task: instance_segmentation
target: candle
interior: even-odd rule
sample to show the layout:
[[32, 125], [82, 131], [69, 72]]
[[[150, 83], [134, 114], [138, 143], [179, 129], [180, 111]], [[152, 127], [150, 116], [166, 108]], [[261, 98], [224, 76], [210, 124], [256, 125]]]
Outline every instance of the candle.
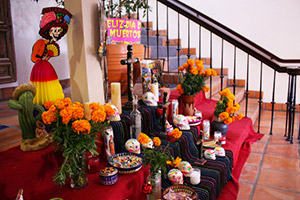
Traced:
[[84, 113], [85, 117], [87, 120], [91, 120], [91, 113], [92, 111], [90, 107], [89, 108], [90, 102], [86, 102], [85, 104], [84, 102]]
[[154, 84], [150, 84], [150, 90], [154, 95], [157, 101], [159, 100], [158, 84], [159, 83], [152, 83]]
[[121, 87], [120, 83], [116, 82], [112, 82], [111, 85], [111, 103], [117, 107], [120, 114], [122, 113], [121, 96]]
[[193, 168], [193, 171], [190, 175], [190, 180], [191, 184], [196, 185], [198, 185], [199, 184], [201, 180], [200, 179], [200, 174], [201, 176], [200, 171], [200, 169], [196, 168]]
[[218, 140], [222, 137], [222, 133], [219, 131], [214, 131], [214, 140], [216, 141], [220, 141]]

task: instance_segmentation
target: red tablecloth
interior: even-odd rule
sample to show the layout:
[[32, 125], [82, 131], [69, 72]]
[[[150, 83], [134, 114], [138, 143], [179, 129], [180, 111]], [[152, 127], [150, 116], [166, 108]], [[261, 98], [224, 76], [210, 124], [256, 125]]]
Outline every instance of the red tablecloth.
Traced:
[[[253, 130], [252, 121], [251, 119], [244, 117], [242, 120], [231, 123], [228, 130], [226, 137], [226, 145], [222, 146], [227, 150], [231, 150], [233, 153], [233, 161], [234, 159], [232, 174], [232, 180], [227, 183], [218, 199], [233, 200], [237, 198], [238, 191], [239, 185], [238, 181], [243, 167], [251, 151], [251, 144], [261, 139], [265, 135], [257, 133]], [[214, 107], [217, 101], [209, 99], [206, 99], [205, 95], [202, 91], [195, 96], [195, 101], [194, 105], [197, 109], [197, 110], [202, 112], [203, 119], [207, 119], [213, 121], [214, 117], [213, 110], [214, 112]], [[170, 100], [177, 99], [181, 96], [176, 91], [172, 91], [170, 95]], [[181, 108], [179, 105], [179, 111]]]

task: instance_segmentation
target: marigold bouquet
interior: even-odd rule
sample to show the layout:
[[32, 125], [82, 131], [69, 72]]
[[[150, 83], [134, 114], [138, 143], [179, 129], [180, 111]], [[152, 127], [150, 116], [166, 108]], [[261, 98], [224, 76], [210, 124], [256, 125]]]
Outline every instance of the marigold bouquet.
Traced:
[[221, 95], [220, 99], [215, 106], [214, 116], [215, 114], [215, 116], [220, 118], [225, 124], [229, 124], [236, 120], [237, 119], [239, 120], [243, 118], [243, 114], [236, 115], [235, 113], [240, 110], [240, 105], [236, 102], [234, 102], [235, 98], [234, 94], [232, 94], [228, 88], [226, 88], [218, 93]]
[[54, 177], [54, 181], [61, 186], [65, 184], [66, 177], [73, 179], [80, 177], [81, 170], [80, 162], [84, 163], [80, 159], [85, 152], [89, 152], [93, 155], [98, 155], [96, 143], [97, 134], [101, 132], [104, 133], [104, 128], [110, 123], [106, 120], [106, 116], [114, 114], [113, 108], [109, 105], [104, 106], [97, 103], [91, 103], [90, 107], [92, 110], [91, 116], [92, 116], [90, 121], [84, 119], [84, 112], [83, 105], [78, 102], [72, 103], [71, 98], [65, 98], [54, 101], [47, 101], [44, 105], [47, 110], [42, 115], [42, 119], [45, 124], [50, 124], [53, 132], [52, 138], [54, 142], [54, 146], [55, 150], [60, 149], [62, 150], [62, 154], [64, 158], [64, 162]]
[[[161, 146], [161, 141], [159, 137], [155, 137], [154, 136], [153, 141], [155, 147], [151, 149], [152, 148], [143, 148], [144, 152], [143, 157], [144, 155], [144, 160], [143, 162], [145, 166], [149, 165], [150, 167], [150, 174], [151, 184], [154, 185], [155, 179], [155, 175], [159, 173], [160, 169], [164, 177], [166, 177], [166, 175], [167, 169], [166, 164], [168, 164], [172, 165], [178, 163], [177, 167], [181, 161], [181, 160], [178, 156], [175, 161], [174, 158], [167, 153], [167, 150], [170, 144], [168, 141], [168, 144], [164, 147]], [[142, 145], [150, 142], [150, 138], [145, 134], [144, 133], [140, 133], [138, 137], [138, 140]], [[170, 133], [172, 134], [174, 139], [177, 139], [181, 137], [182, 133], [178, 128], [176, 128]]]
[[[204, 71], [203, 61], [198, 59], [195, 61], [192, 59], [188, 59], [187, 62], [182, 65], [177, 69], [182, 73], [183, 73], [181, 80], [181, 84], [178, 84], [177, 87], [178, 93], [184, 95], [195, 95], [201, 91], [202, 90], [205, 92], [209, 91], [210, 88], [207, 86], [205, 86], [205, 82], [209, 76], [216, 76], [217, 72], [213, 69], [205, 69]], [[193, 66], [196, 65], [196, 67]]]

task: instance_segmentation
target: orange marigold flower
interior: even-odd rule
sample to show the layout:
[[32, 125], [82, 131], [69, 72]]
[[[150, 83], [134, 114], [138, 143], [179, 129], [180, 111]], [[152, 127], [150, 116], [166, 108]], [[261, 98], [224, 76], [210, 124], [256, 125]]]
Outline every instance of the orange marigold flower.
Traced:
[[64, 99], [59, 99], [55, 101], [54, 105], [57, 107], [59, 108], [57, 109], [61, 109], [60, 110], [64, 108], [65, 108], [65, 104]]
[[166, 161], [166, 164], [171, 165], [169, 166], [175, 167], [175, 168], [179, 166], [179, 165], [182, 160], [181, 158], [177, 157], [175, 160], [171, 161], [170, 160]]
[[234, 95], [230, 93], [228, 97], [229, 99], [233, 101], [234, 99], [235, 101], [235, 96]]
[[141, 132], [138, 137], [138, 141], [142, 144], [145, 144], [150, 142], [150, 138], [148, 137], [149, 136]]
[[176, 88], [179, 94], [184, 94], [184, 91], [181, 85], [182, 84], [178, 84]]
[[189, 66], [194, 66], [194, 62], [195, 63], [193, 59], [189, 59], [188, 58], [187, 63]]
[[158, 147], [159, 146], [161, 145], [161, 141], [159, 137], [154, 137], [153, 140], [154, 145]]
[[200, 75], [201, 75], [204, 69], [204, 67], [202, 66], [197, 66], [198, 72]]
[[237, 119], [236, 118], [233, 114], [232, 118], [232, 122], [233, 122]]
[[75, 132], [79, 135], [81, 133], [85, 135], [89, 134], [91, 129], [91, 125], [90, 124], [87, 120], [77, 120], [72, 123], [72, 128], [74, 131]]
[[172, 165], [172, 161], [169, 160], [167, 161], [166, 162], [167, 165]]
[[208, 86], [204, 86], [203, 89], [204, 92], [208, 92], [210, 89], [210, 87]]
[[203, 67], [203, 61], [198, 59], [195, 61], [195, 64], [197, 68], [202, 67]]
[[220, 119], [224, 120], [228, 118], [229, 116], [230, 115], [226, 112], [223, 112], [219, 114]]
[[104, 112], [104, 108], [101, 104], [100, 106], [100, 103], [96, 103], [94, 102], [90, 104], [89, 103], [89, 107], [93, 110], [97, 110], [101, 109], [102, 111], [102, 108]]
[[204, 76], [206, 77], [211, 76], [212, 72], [211, 74], [211, 69], [209, 68], [210, 69], [205, 69], [204, 72]]
[[57, 109], [55, 105], [53, 105], [49, 108], [49, 112], [50, 111], [54, 113], [58, 112], [57, 111]]
[[106, 114], [103, 110], [99, 109], [100, 110], [94, 110], [92, 113], [92, 120], [97, 123], [98, 122], [103, 122], [106, 118]]
[[212, 76], [216, 76], [217, 74], [216, 70], [212, 69], [211, 70], [211, 74]]
[[177, 139], [181, 137], [182, 133], [182, 131], [181, 131], [177, 128], [173, 129], [173, 131], [171, 133], [172, 136]]
[[229, 117], [228, 118], [224, 120], [225, 125], [226, 124], [228, 124], [232, 123], [232, 119], [233, 118]]
[[111, 116], [115, 114], [115, 110], [109, 105], [111, 104], [106, 104], [104, 107], [104, 109], [106, 113], [106, 114]]
[[241, 120], [243, 117], [244, 116], [242, 112], [241, 115], [240, 113], [237, 117], [238, 120]]
[[67, 97], [63, 99], [63, 101], [65, 105], [65, 107], [66, 107], [72, 104], [72, 100], [68, 97]]
[[69, 122], [72, 118], [72, 108], [68, 107], [65, 108], [59, 111], [61, 112], [59, 113], [62, 118], [63, 125], [64, 124], [70, 123]]
[[189, 65], [186, 63], [185, 63], [181, 66], [185, 69], [188, 69]]
[[42, 117], [43, 122], [46, 124], [50, 124], [57, 121], [57, 118], [55, 114], [57, 112], [53, 112], [49, 110], [50, 111], [47, 111], [43, 112]]
[[54, 101], [47, 101], [44, 105], [44, 107], [48, 110], [53, 104], [54, 106]]
[[182, 66], [181, 65], [178, 69], [179, 71], [183, 71], [185, 68]]
[[75, 104], [73, 104], [69, 107], [72, 109], [72, 118], [75, 119], [83, 118], [84, 114], [84, 111], [83, 106], [82, 108], [80, 104], [73, 103]]
[[229, 107], [233, 107], [233, 101], [231, 100], [230, 99], [227, 103], [228, 108]]
[[240, 110], [240, 106], [236, 101], [233, 106], [237, 108], [237, 111]]
[[72, 104], [75, 105], [79, 107], [82, 107], [83, 109], [83, 104], [79, 102], [76, 102]]
[[197, 75], [198, 73], [198, 69], [194, 67], [190, 67], [190, 73], [194, 74], [192, 75]]

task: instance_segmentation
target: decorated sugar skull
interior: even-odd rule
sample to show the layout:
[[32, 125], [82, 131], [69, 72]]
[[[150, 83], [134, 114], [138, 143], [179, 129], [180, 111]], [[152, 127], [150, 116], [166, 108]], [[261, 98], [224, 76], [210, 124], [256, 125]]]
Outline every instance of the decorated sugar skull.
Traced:
[[182, 161], [179, 165], [178, 168], [183, 174], [185, 176], [189, 177], [193, 170], [193, 169], [190, 163], [186, 161]]
[[154, 94], [150, 92], [146, 92], [143, 96], [142, 99], [144, 103], [148, 106], [157, 106], [157, 101]]
[[173, 130], [173, 126], [171, 125], [170, 124], [166, 119], [166, 131], [168, 132], [172, 132]]
[[60, 27], [52, 27], [50, 30], [49, 36], [50, 35], [52, 37], [53, 41], [57, 41], [60, 36], [61, 32], [62, 32], [62, 28]]
[[215, 153], [217, 157], [218, 156], [224, 157], [225, 156], [225, 152], [224, 148], [220, 147], [216, 147], [215, 149]]
[[171, 169], [168, 173], [168, 178], [172, 183], [172, 184], [176, 185], [174, 184], [183, 184], [183, 175], [181, 171], [177, 169]]
[[152, 150], [153, 146], [153, 142], [151, 138], [148, 139], [151, 140], [147, 143], [143, 144], [142, 145], [147, 148], [151, 148]]
[[190, 130], [190, 128], [188, 120], [184, 115], [176, 115], [174, 118], [174, 125], [180, 129], [181, 130]]
[[207, 149], [206, 151], [205, 149], [204, 156], [206, 159], [215, 160], [216, 158], [215, 151], [211, 149]]
[[120, 114], [117, 107], [115, 105], [111, 104], [107, 103], [109, 104], [104, 104], [106, 105], [110, 105], [113, 109], [115, 112], [113, 115], [108, 115], [107, 118], [111, 121], [120, 121], [121, 119], [120, 118]]
[[140, 142], [139, 144], [138, 140], [134, 139], [129, 139], [125, 144], [125, 148], [130, 152], [140, 154]]

